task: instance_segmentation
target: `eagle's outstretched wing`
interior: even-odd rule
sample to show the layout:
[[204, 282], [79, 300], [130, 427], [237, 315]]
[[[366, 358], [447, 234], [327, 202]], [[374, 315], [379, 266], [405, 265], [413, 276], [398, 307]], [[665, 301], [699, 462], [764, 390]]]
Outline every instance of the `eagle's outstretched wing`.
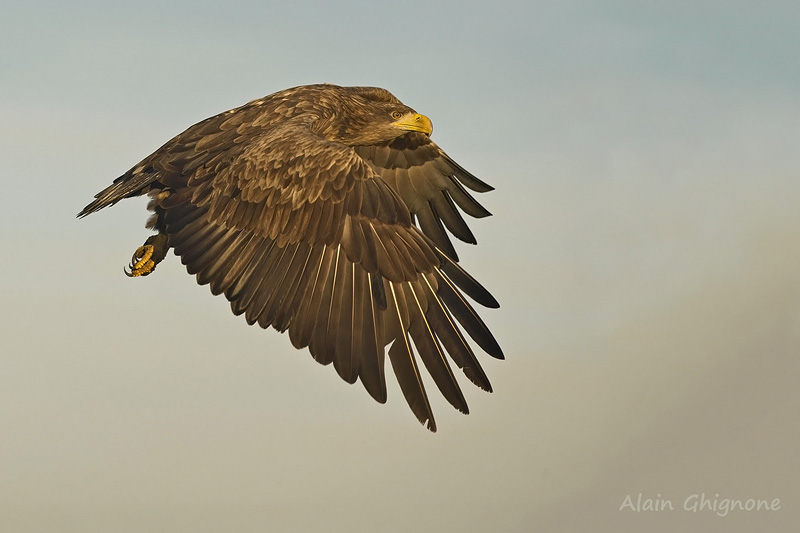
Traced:
[[458, 265], [455, 251], [443, 228], [469, 243], [475, 240], [456, 207], [478, 218], [489, 214], [465, 191], [463, 184], [477, 192], [491, 189], [448, 158], [424, 133], [401, 133], [393, 141], [351, 146], [319, 131], [313, 114], [280, 112], [291, 108], [286, 99], [266, 98], [202, 121], [174, 138], [100, 193], [78, 216], [83, 216], [126, 197], [150, 193], [156, 218], [151, 222], [201, 285], [208, 284], [213, 294], [225, 294], [235, 315], [243, 315], [249, 323], [288, 332], [294, 347], [307, 348], [318, 362], [332, 364], [343, 379], [352, 384], [358, 378], [377, 401], [386, 402], [384, 363], [386, 350], [401, 388], [415, 415], [433, 431], [436, 427], [421, 376], [420, 359], [442, 394], [457, 410], [467, 413], [468, 407], [448, 361], [448, 357], [481, 389], [492, 390], [466, 336], [491, 356], [503, 358], [502, 350], [465, 295], [487, 307], [499, 306], [491, 294]]

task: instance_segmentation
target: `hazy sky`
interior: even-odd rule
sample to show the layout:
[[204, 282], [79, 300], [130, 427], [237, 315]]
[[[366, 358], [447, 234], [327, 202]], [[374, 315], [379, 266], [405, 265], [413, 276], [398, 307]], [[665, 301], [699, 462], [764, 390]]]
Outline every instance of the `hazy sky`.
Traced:
[[[798, 441], [800, 320], [800, 62], [800, 7], [790, 2], [468, 2], [377, 2], [362, 2], [8, 2], [0, 3], [0, 150], [2, 154], [0, 320], [0, 530], [25, 532], [164, 531], [782, 531], [800, 522]], [[249, 327], [205, 287], [199, 287], [171, 254], [148, 279], [127, 279], [121, 269], [145, 238], [146, 200], [129, 200], [80, 221], [74, 215], [102, 188], [175, 134], [206, 117], [289, 86], [316, 82], [382, 86], [434, 121], [434, 139], [458, 162], [498, 189], [479, 198], [496, 216], [470, 223], [480, 244], [458, 248], [464, 266], [496, 295], [502, 308], [483, 313], [506, 352], [507, 361], [482, 360], [496, 392], [487, 395], [461, 379], [472, 413], [465, 417], [431, 393], [440, 432], [431, 435], [416, 422], [392, 377], [387, 405], [378, 405], [359, 385], [349, 386], [275, 332]], [[781, 500], [776, 510], [713, 512], [684, 506], [702, 493], [719, 506], [732, 499]], [[672, 503], [674, 510], [637, 513], [622, 504], [638, 495]]]

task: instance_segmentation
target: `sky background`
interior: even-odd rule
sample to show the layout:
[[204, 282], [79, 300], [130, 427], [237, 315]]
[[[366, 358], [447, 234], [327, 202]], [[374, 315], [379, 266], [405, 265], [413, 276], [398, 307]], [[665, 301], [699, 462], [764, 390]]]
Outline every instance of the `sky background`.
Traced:
[[[0, 530], [20, 532], [259, 531], [785, 531], [799, 522], [800, 316], [800, 130], [800, 3], [684, 1], [660, 2], [378, 2], [365, 2], [0, 2], [0, 150], [2, 154], [0, 318]], [[171, 254], [148, 279], [126, 279], [121, 270], [145, 237], [146, 199], [129, 200], [80, 221], [74, 216], [98, 191], [173, 136], [205, 117], [290, 86], [321, 82], [382, 86], [434, 121], [434, 140], [462, 165], [498, 189], [478, 198], [496, 216], [470, 223], [480, 244], [459, 246], [462, 264], [494, 293], [502, 307], [482, 313], [506, 352], [507, 361], [482, 360], [496, 392], [488, 395], [461, 379], [472, 413], [465, 417], [431, 394], [440, 432], [431, 435], [418, 424], [391, 378], [387, 405], [377, 405], [359, 385], [349, 386], [275, 332], [248, 326], [205, 287], [199, 287]], [[781, 499], [777, 511], [690, 512], [683, 500], [702, 493], [709, 499]], [[619, 507], [639, 496], [673, 501], [674, 511], [636, 513]]]

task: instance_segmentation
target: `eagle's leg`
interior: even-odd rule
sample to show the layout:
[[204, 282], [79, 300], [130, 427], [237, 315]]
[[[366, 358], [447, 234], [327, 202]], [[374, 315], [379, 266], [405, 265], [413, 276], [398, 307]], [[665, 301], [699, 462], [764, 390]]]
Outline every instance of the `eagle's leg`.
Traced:
[[131, 262], [126, 269], [124, 269], [126, 275], [130, 277], [146, 276], [153, 272], [157, 264], [165, 258], [169, 248], [167, 234], [160, 232], [148, 238], [143, 245], [137, 248], [132, 257]]

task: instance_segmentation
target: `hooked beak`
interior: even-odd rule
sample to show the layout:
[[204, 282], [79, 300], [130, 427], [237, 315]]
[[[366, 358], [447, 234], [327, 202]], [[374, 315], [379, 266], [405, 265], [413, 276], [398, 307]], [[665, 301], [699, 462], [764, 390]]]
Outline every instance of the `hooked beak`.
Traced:
[[432, 134], [433, 128], [432, 122], [427, 116], [416, 113], [408, 113], [392, 124], [394, 126], [407, 131], [416, 131], [424, 133], [429, 136]]

